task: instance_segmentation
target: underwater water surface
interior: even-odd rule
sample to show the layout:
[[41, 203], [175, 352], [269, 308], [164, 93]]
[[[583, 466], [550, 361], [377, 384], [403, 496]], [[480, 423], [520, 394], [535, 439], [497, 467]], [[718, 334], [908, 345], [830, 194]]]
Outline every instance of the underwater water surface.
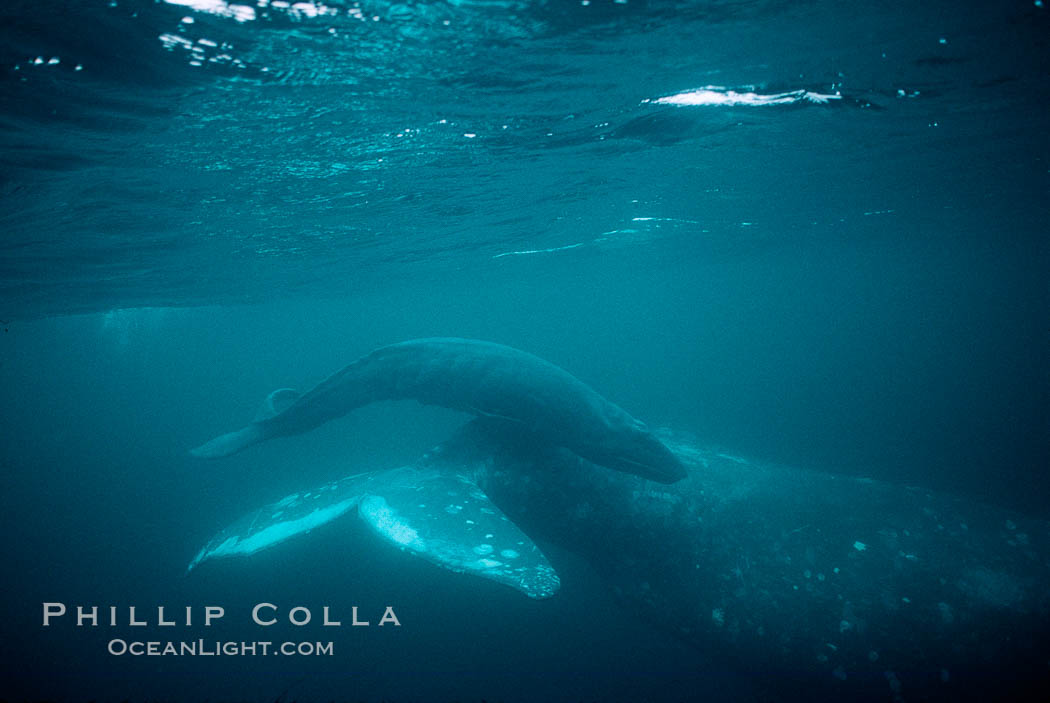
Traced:
[[[560, 573], [560, 594], [535, 602], [496, 584], [449, 572], [379, 544], [355, 521], [333, 523], [246, 559], [185, 568], [214, 534], [259, 507], [350, 474], [408, 465], [456, 431], [466, 414], [402, 401], [371, 405], [314, 431], [210, 463], [192, 460], [189, 449], [248, 421], [274, 388], [307, 388], [374, 348], [412, 338], [452, 336], [490, 340], [528, 351], [561, 366], [653, 428], [669, 427], [756, 462], [927, 490], [1012, 516], [971, 593], [1007, 608], [1021, 599], [999, 575], [1019, 548], [1034, 554], [1017, 587], [1039, 591], [1048, 562], [1035, 527], [1050, 519], [1050, 381], [1048, 359], [1050, 164], [1047, 10], [1040, 1], [883, 3], [665, 0], [338, 2], [119, 0], [5, 4], [0, 10], [0, 402], [4, 585], [0, 700], [753, 700], [817, 696], [805, 671], [796, 678], [762, 664], [733, 666], [664, 622], [655, 605], [595, 563], [595, 551], [558, 538], [559, 515], [514, 515]], [[255, 603], [335, 609], [345, 622], [353, 605], [374, 622], [393, 604], [402, 627], [274, 628], [265, 637], [335, 641], [332, 658], [115, 657], [105, 647], [133, 627], [40, 627], [43, 602], [154, 609], [225, 605], [221, 639], [260, 639], [249, 613]], [[675, 595], [675, 608], [720, 612], [636, 564], [633, 585]], [[593, 501], [565, 507], [566, 520], [618, 522]], [[931, 600], [945, 627], [966, 619], [961, 604]], [[842, 530], [849, 557], [883, 544]], [[805, 534], [806, 522], [786, 519], [762, 534]], [[660, 522], [652, 544], [672, 551], [676, 532]], [[1037, 631], [1046, 618], [1045, 602], [1018, 619]], [[878, 693], [892, 700], [894, 679], [878, 672]], [[904, 626], [891, 620], [871, 627], [892, 634]], [[834, 565], [808, 564], [814, 580]], [[199, 625], [172, 637], [205, 636]], [[1021, 668], [1035, 682], [1050, 671]]]

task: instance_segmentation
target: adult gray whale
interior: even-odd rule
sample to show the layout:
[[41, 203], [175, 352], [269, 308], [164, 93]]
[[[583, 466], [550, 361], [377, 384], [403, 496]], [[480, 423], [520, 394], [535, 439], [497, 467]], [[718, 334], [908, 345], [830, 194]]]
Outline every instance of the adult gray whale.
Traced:
[[1050, 653], [1050, 523], [989, 505], [912, 487], [764, 464], [701, 445], [688, 436], [666, 430], [655, 431], [692, 468], [689, 479], [663, 488], [626, 474], [607, 471], [567, 451], [517, 435], [508, 426], [475, 420], [410, 466], [355, 475], [288, 496], [248, 514], [215, 536], [192, 560], [191, 569], [213, 560], [254, 555], [345, 516], [357, 515], [366, 530], [344, 521], [348, 552], [367, 548], [367, 534], [445, 569], [503, 584], [537, 600], [558, 593], [561, 578], [535, 541], [556, 544], [585, 558], [627, 609], [693, 645], [715, 664], [749, 673], [768, 701], [1041, 700], [1030, 693], [1045, 689]]
[[563, 447], [596, 464], [664, 483], [672, 483], [687, 476], [683, 463], [639, 421], [564, 370], [533, 355], [496, 343], [454, 338], [416, 339], [379, 348], [350, 364], [302, 395], [286, 388], [271, 392], [255, 421], [240, 430], [222, 435], [190, 452], [198, 458], [215, 458], [229, 455], [264, 440], [307, 432], [356, 408], [381, 400], [411, 399], [477, 415], [533, 435], [544, 444]]

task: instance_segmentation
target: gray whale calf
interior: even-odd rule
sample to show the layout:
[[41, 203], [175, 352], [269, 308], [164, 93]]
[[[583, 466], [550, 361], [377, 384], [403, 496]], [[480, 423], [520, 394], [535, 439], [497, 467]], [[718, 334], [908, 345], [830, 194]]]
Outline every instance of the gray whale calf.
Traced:
[[285, 388], [271, 393], [255, 421], [240, 430], [225, 434], [191, 451], [193, 457], [212, 458], [227, 456], [266, 439], [303, 433], [374, 401], [408, 399], [470, 413], [535, 437], [542, 444], [563, 447], [596, 464], [664, 483], [673, 483], [687, 476], [681, 461], [639, 421], [564, 370], [531, 354], [498, 344], [468, 339], [436, 338], [409, 341], [379, 348], [350, 364], [302, 395]]

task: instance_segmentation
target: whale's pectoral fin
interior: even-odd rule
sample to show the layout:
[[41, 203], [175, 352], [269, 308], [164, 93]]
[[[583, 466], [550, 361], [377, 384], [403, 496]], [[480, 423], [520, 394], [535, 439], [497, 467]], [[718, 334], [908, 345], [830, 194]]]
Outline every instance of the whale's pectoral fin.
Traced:
[[267, 438], [265, 428], [259, 424], [278, 415], [294, 403], [300, 397], [300, 393], [292, 389], [282, 388], [270, 393], [259, 408], [252, 424], [239, 430], [222, 435], [190, 451], [191, 456], [208, 459], [229, 456], [242, 450]]
[[188, 566], [189, 571], [203, 561], [218, 557], [247, 556], [280, 543], [296, 535], [306, 533], [341, 516], [356, 506], [361, 497], [384, 472], [372, 472], [344, 478], [311, 491], [293, 494], [244, 516], [214, 537], [196, 556]]
[[244, 516], [214, 537], [190, 562], [189, 571], [205, 560], [221, 557], [248, 556], [332, 521], [356, 507], [362, 520], [386, 541], [452, 571], [477, 575], [515, 588], [531, 598], [548, 598], [556, 593], [560, 585], [558, 575], [537, 546], [499, 510], [469, 477], [451, 470], [413, 466], [354, 475], [307, 492], [293, 494]]
[[362, 498], [358, 506], [359, 515], [377, 534], [397, 546], [454, 572], [472, 574], [508, 585], [534, 599], [552, 597], [560, 587], [558, 575], [537, 546], [491, 502], [487, 495], [466, 475], [446, 471], [419, 469], [375, 488]]

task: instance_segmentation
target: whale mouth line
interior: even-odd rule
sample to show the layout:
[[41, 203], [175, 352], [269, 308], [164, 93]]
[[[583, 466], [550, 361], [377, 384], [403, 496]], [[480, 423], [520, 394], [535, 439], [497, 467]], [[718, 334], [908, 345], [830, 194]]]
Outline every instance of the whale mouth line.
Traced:
[[644, 478], [651, 480], [657, 480], [670, 482], [674, 482], [683, 478], [687, 475], [684, 469], [680, 472], [664, 471], [652, 465], [643, 463], [636, 460], [625, 457], [616, 457], [617, 463], [628, 465], [638, 470], [635, 473]]

